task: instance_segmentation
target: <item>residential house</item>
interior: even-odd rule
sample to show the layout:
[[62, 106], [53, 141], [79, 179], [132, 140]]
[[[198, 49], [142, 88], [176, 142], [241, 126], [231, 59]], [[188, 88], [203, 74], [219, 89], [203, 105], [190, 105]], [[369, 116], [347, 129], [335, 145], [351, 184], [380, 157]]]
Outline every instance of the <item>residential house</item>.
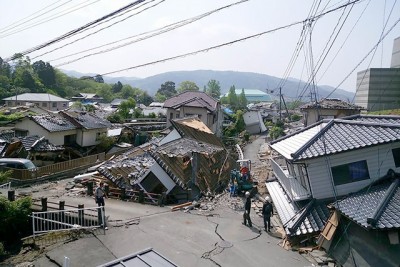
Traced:
[[24, 106], [30, 104], [35, 104], [42, 108], [53, 111], [63, 110], [69, 108], [69, 100], [51, 94], [45, 93], [26, 93], [18, 95], [9, 97], [2, 99], [5, 101], [5, 105], [9, 107]]
[[262, 116], [260, 111], [252, 110], [248, 110], [250, 111], [246, 111], [243, 115], [243, 117], [246, 127], [246, 129], [249, 133], [254, 134], [265, 132], [267, 129], [265, 125], [264, 124]]
[[72, 145], [76, 144], [81, 147], [87, 147], [97, 145], [100, 141], [100, 137], [102, 134], [107, 135], [108, 128], [112, 125], [106, 119], [102, 119], [93, 114], [88, 112], [70, 111], [61, 111], [56, 114], [44, 114], [32, 116], [28, 116], [15, 123], [15, 128], [16, 136], [21, 137], [31, 135], [45, 136], [49, 141], [51, 143], [57, 146], [64, 145]]
[[27, 136], [20, 139], [21, 142], [27, 155], [23, 157], [29, 159], [37, 166], [43, 166], [47, 165], [52, 164], [56, 161], [58, 156], [64, 151], [64, 146], [57, 146], [51, 143], [43, 136]]
[[197, 116], [212, 132], [218, 136], [222, 136], [222, 128], [223, 114], [220, 102], [211, 97], [204, 92], [196, 91], [187, 91], [172, 97], [168, 99], [164, 102], [164, 106], [167, 110], [167, 127], [170, 127], [172, 125], [171, 121], [172, 119], [188, 117], [193, 116]]
[[76, 111], [72, 111], [61, 111], [59, 114], [69, 121], [71, 123], [77, 127], [76, 138], [76, 142], [79, 146], [83, 147], [87, 147], [96, 145], [100, 143], [101, 137], [102, 135], [107, 136], [108, 129], [111, 125], [111, 123], [105, 119], [99, 118], [95, 114], [88, 112]]
[[145, 194], [154, 193], [166, 193], [168, 199], [174, 202], [185, 201], [198, 198], [201, 193], [213, 192], [226, 187], [229, 177], [229, 172], [235, 163], [231, 158], [219, 139], [204, 124], [198, 117], [173, 120], [172, 124], [174, 128], [165, 138], [158, 143], [149, 144], [136, 147], [99, 167], [98, 171], [121, 188], [143, 190]]
[[58, 114], [42, 114], [40, 115], [33, 115], [27, 116], [20, 120], [15, 123], [15, 130], [16, 136], [21, 137], [32, 135], [45, 136], [49, 141], [51, 143], [57, 146], [74, 144], [76, 141], [77, 132], [77, 128], [74, 124]]
[[[260, 90], [257, 89], [235, 89], [235, 94], [238, 96], [240, 96], [243, 90], [244, 93], [247, 101], [249, 103], [269, 102], [273, 103], [272, 102], [274, 101], [273, 97], [269, 94]], [[225, 97], [227, 97], [229, 93], [228, 91], [224, 96]]]
[[320, 245], [343, 266], [399, 266], [400, 260], [400, 244], [399, 240], [400, 236], [400, 173], [389, 170], [386, 175], [359, 191], [349, 195], [343, 199], [338, 201], [332, 205], [334, 210], [330, 219], [323, 232], [324, 234], [320, 236]]
[[358, 115], [341, 119], [323, 120], [292, 134], [271, 142], [269, 146], [273, 152], [270, 161], [276, 180], [267, 182], [266, 184], [288, 236], [298, 236], [320, 232], [329, 214], [326, 209], [326, 203], [361, 189], [379, 178], [389, 169], [399, 170], [400, 166], [400, 116], [364, 116]]
[[103, 97], [100, 96], [96, 94], [84, 93], [78, 93], [78, 94], [72, 97], [71, 98], [72, 101], [79, 101], [85, 104], [96, 103], [100, 103], [104, 101]]
[[303, 114], [304, 125], [308, 126], [318, 121], [325, 119], [333, 119], [340, 118], [348, 116], [360, 114], [360, 113], [363, 108], [359, 106], [343, 101], [339, 99], [322, 99], [321, 101], [308, 103], [300, 107], [300, 109]]

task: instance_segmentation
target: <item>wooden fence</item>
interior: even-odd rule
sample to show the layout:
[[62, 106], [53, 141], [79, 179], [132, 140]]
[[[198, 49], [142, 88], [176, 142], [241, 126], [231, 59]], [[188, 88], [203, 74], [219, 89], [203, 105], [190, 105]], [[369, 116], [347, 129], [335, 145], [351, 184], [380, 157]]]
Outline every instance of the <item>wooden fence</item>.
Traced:
[[20, 180], [24, 180], [33, 179], [41, 177], [48, 175], [54, 174], [80, 167], [103, 162], [105, 159], [105, 153], [101, 153], [99, 154], [93, 155], [77, 159], [66, 161], [37, 168], [37, 170], [29, 170], [11, 169], [13, 172], [11, 176], [12, 178]]

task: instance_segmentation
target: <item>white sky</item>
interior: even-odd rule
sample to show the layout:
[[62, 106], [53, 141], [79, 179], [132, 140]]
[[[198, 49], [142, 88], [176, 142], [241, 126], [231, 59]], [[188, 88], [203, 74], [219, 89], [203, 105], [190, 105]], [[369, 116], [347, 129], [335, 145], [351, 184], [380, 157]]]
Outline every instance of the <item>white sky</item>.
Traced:
[[[86, 58], [79, 61], [61, 66], [59, 68], [87, 73], [97, 73], [102, 74], [207, 48], [286, 25], [306, 19], [314, 1], [308, 0], [250, 0], [244, 3], [222, 10], [202, 19], [177, 29], [130, 45], [110, 52]], [[12, 1], [0, 0], [0, 57], [5, 58], [46, 42], [107, 14], [133, 1], [123, 0], [18, 0]], [[301, 24], [283, 30], [192, 56], [116, 73], [110, 76], [130, 76], [143, 78], [168, 71], [193, 70], [229, 70], [261, 73], [283, 78], [299, 38], [302, 28]], [[72, 60], [75, 56], [53, 61], [59, 57], [132, 36], [205, 13], [237, 1], [231, 0], [166, 0], [160, 4], [109, 28], [66, 47], [39, 57], [35, 57], [111, 24], [110, 22], [66, 40], [29, 54], [33, 62], [39, 60], [48, 61], [54, 66]], [[363, 0], [354, 6], [345, 24], [316, 76], [319, 85], [338, 86], [376, 44], [382, 32], [384, 24], [396, 0]], [[340, 87], [349, 91], [356, 92], [356, 72], [369, 68], [390, 67], [390, 63], [394, 39], [400, 36], [400, 22], [387, 36], [377, 50], [371, 62], [371, 55], [361, 64], [356, 69]], [[336, 11], [322, 17], [316, 21], [312, 33], [312, 47], [314, 65], [317, 61], [343, 11]], [[304, 65], [306, 55], [302, 50], [289, 76], [298, 79], [307, 80], [309, 76], [308, 65]], [[386, 31], [400, 18], [400, 3], [396, 3], [387, 24]], [[37, 23], [66, 12], [78, 5], [82, 6], [89, 3], [93, 4], [37, 26], [25, 29]], [[348, 2], [341, 0], [322, 0], [319, 7], [319, 12], [326, 6], [326, 10]], [[47, 10], [62, 4], [62, 6], [41, 16], [41, 12], [31, 15], [52, 4]], [[147, 0], [142, 8], [157, 4], [160, 0]], [[366, 6], [365, 12], [351, 33], [353, 26]], [[111, 21], [114, 22], [134, 12]]]

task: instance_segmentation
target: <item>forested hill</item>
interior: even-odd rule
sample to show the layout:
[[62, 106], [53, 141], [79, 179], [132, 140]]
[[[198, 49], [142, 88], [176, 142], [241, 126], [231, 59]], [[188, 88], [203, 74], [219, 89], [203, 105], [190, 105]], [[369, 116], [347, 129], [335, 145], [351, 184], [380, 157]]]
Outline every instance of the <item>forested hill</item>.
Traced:
[[[124, 84], [129, 84], [133, 87], [136, 87], [147, 91], [149, 95], [154, 95], [161, 85], [167, 81], [173, 81], [177, 86], [184, 81], [190, 81], [195, 83], [201, 90], [209, 81], [213, 79], [219, 82], [222, 94], [227, 93], [233, 84], [238, 89], [242, 88], [251, 89], [258, 89], [263, 91], [270, 90], [275, 90], [280, 82], [280, 78], [263, 74], [248, 72], [224, 71], [202, 70], [194, 71], [178, 71], [162, 73], [142, 79], [135, 77], [103, 77], [105, 82], [114, 84], [119, 81]], [[309, 88], [305, 89], [306, 83], [295, 79], [289, 79], [282, 88], [282, 92], [289, 101], [292, 98], [296, 98], [301, 94], [306, 102], [309, 98]], [[353, 99], [354, 93], [341, 89], [336, 89], [333, 94], [328, 97], [333, 98], [338, 98], [347, 101]], [[319, 99], [328, 96], [334, 89], [334, 87], [323, 85], [318, 88]], [[69, 75], [80, 77], [88, 74], [75, 72], [63, 71]]]

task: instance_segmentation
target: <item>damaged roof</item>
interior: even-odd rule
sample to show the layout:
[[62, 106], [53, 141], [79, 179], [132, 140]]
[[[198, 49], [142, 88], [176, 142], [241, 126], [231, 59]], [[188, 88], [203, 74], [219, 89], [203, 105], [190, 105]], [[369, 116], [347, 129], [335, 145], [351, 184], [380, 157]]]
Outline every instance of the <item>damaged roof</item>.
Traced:
[[290, 236], [297, 236], [316, 233], [320, 232], [324, 227], [325, 224], [329, 217], [329, 211], [325, 203], [312, 199], [306, 205], [299, 207], [295, 202], [291, 201], [280, 185], [276, 180], [271, 182], [267, 182], [266, 185], [273, 201], [275, 207], [284, 227], [286, 233]]
[[365, 228], [370, 229], [400, 229], [400, 174], [396, 173], [392, 170], [389, 170], [388, 174], [364, 189], [350, 195], [344, 199], [332, 205], [345, 216]]
[[299, 108], [302, 110], [305, 109], [317, 109], [315, 108], [324, 109], [337, 109], [356, 110], [360, 110], [364, 109], [363, 107], [352, 104], [347, 102], [340, 99], [326, 98], [327, 99], [323, 99], [318, 102], [312, 102], [305, 104]]
[[62, 151], [65, 149], [61, 146], [57, 146], [51, 143], [46, 139], [44, 137], [40, 137], [36, 135], [34, 136], [28, 136], [21, 138], [20, 139], [24, 147], [27, 151], [47, 152], [51, 152]]
[[190, 117], [186, 118], [170, 120], [173, 126], [179, 133], [183, 137], [191, 138], [199, 141], [223, 147], [223, 144], [219, 138], [197, 117]]
[[15, 135], [15, 132], [12, 130], [8, 130], [4, 131], [1, 131], [0, 134], [0, 142], [7, 142], [7, 143], [11, 142]]
[[76, 126], [74, 125], [69, 121], [62, 117], [52, 114], [40, 114], [42, 115], [29, 116], [28, 118], [32, 120], [45, 129], [50, 132], [55, 132], [72, 130], [76, 129]]
[[79, 127], [82, 127], [86, 129], [96, 129], [107, 128], [111, 126], [111, 123], [107, 120], [101, 118], [90, 112], [76, 111], [60, 111], [60, 114], [71, 121], [74, 124]]
[[332, 120], [323, 120], [292, 134], [271, 142], [269, 146], [287, 159], [295, 161], [314, 158], [372, 146], [378, 144], [382, 144], [400, 141], [400, 124], [361, 121], [353, 120], [334, 119]]
[[205, 108], [213, 112], [217, 109], [217, 107], [218, 101], [213, 98], [204, 92], [196, 91], [186, 91], [184, 92], [179, 94], [168, 99], [164, 102], [164, 108], [170, 108], [177, 109], [182, 106], [187, 106], [194, 107]]

